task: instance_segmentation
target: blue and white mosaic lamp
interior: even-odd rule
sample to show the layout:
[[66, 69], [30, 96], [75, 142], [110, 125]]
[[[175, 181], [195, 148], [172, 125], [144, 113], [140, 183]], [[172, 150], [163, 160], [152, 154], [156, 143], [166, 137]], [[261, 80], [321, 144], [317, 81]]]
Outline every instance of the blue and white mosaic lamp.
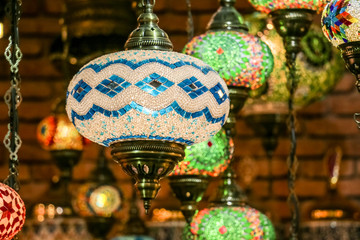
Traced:
[[193, 57], [171, 51], [172, 45], [166, 33], [157, 26], [158, 18], [152, 11], [153, 5], [147, 0], [144, 9], [144, 13], [140, 15], [138, 28], [131, 34], [125, 46], [126, 51], [109, 54], [96, 59], [84, 66], [74, 77], [68, 87], [66, 109], [69, 117], [79, 132], [85, 137], [101, 145], [113, 147], [112, 155], [128, 174], [135, 178], [146, 210], [150, 209], [150, 200], [155, 197], [160, 186], [159, 179], [170, 173], [177, 162], [183, 159], [185, 146], [207, 140], [218, 132], [227, 119], [229, 108], [229, 93], [225, 83], [215, 70], [200, 60]]

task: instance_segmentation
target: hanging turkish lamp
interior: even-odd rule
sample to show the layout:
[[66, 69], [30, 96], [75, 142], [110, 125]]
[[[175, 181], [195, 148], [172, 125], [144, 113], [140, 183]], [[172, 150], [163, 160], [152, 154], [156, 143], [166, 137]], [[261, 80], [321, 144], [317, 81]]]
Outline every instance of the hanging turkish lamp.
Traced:
[[227, 129], [232, 128], [236, 120], [236, 115], [243, 106], [248, 96], [249, 89], [257, 89], [263, 85], [273, 69], [273, 56], [268, 46], [258, 38], [253, 35], [248, 33], [248, 28], [239, 12], [234, 7], [236, 0], [219, 0], [220, 6], [216, 13], [212, 17], [208, 24], [206, 33], [195, 37], [187, 43], [183, 51], [185, 53], [203, 60], [215, 69], [225, 81], [229, 88], [231, 103], [231, 109], [229, 117], [227, 121]]
[[273, 57], [269, 48], [258, 38], [248, 33], [248, 28], [239, 12], [234, 7], [236, 0], [220, 0], [220, 7], [212, 17], [208, 24], [206, 33], [195, 37], [185, 46], [183, 52], [189, 55], [202, 59], [215, 69], [226, 82], [230, 90], [230, 94], [236, 96], [241, 94], [247, 96], [248, 89], [256, 89], [263, 85], [266, 79], [271, 73], [273, 66]]
[[26, 211], [24, 202], [16, 191], [10, 187], [0, 182], [0, 239], [11, 240], [22, 228], [25, 222]]
[[283, 40], [284, 45], [287, 71], [287, 83], [286, 85], [289, 92], [288, 105], [289, 119], [288, 123], [289, 133], [289, 137], [291, 142], [288, 161], [288, 181], [289, 193], [288, 200], [290, 207], [292, 217], [290, 230], [291, 234], [290, 238], [296, 240], [298, 237], [300, 214], [298, 199], [296, 195], [294, 187], [295, 185], [298, 162], [296, 155], [296, 148], [295, 117], [294, 98], [296, 90], [298, 86], [298, 76], [296, 66], [296, 59], [298, 54], [301, 50], [301, 41], [308, 31], [311, 25], [315, 11], [320, 12], [323, 8], [325, 6], [326, 0], [296, 0], [282, 1], [260, 0], [249, 0], [255, 7], [263, 12], [270, 13], [275, 28]]
[[73, 167], [78, 163], [85, 145], [89, 143], [89, 141], [80, 135], [74, 126], [69, 120], [66, 114], [65, 107], [65, 99], [57, 99], [54, 104], [51, 115], [43, 119], [39, 124], [37, 128], [37, 139], [42, 148], [50, 152], [57, 165], [61, 170], [63, 176], [67, 175], [71, 180], [72, 171]]
[[359, 92], [360, 90], [360, 67], [359, 69], [360, 61], [360, 14], [359, 10], [360, 6], [360, 2], [356, 0], [334, 0], [329, 2], [323, 11], [321, 22], [323, 31], [325, 35], [332, 44], [340, 50], [343, 58], [349, 71], [350, 71], [356, 76], [356, 86]]
[[150, 200], [154, 199], [160, 187], [159, 180], [169, 174], [177, 163], [183, 159], [185, 146], [205, 141], [218, 132], [227, 119], [229, 108], [229, 100], [227, 87], [216, 71], [200, 60], [183, 54], [172, 52], [172, 45], [166, 33], [157, 26], [158, 18], [153, 12], [153, 4], [148, 0], [144, 4], [144, 13], [138, 18], [139, 26], [130, 36], [125, 46], [126, 51], [109, 54], [94, 60], [84, 66], [69, 84], [67, 95], [67, 110], [68, 116], [81, 134], [92, 141], [105, 146], [111, 146], [114, 159], [123, 167], [124, 171], [135, 179], [146, 211], [150, 208]]
[[123, 195], [120, 189], [116, 185], [116, 178], [108, 166], [103, 147], [101, 147], [100, 150], [96, 168], [91, 173], [90, 182], [80, 186], [73, 200], [73, 206], [78, 215], [85, 219], [90, 234], [96, 239], [104, 239], [111, 229], [115, 221], [114, 217], [121, 209], [123, 202]]
[[177, 164], [168, 178], [169, 179], [169, 183], [176, 197], [180, 200], [181, 204], [180, 209], [185, 217], [186, 221], [190, 223], [193, 215], [197, 209], [197, 204], [201, 199], [208, 185], [209, 178], [219, 176], [228, 166], [230, 158], [230, 152], [232, 152], [233, 144], [232, 140], [227, 137], [225, 130], [220, 130], [218, 133], [207, 141], [189, 146], [185, 149], [185, 159]]
[[[274, 69], [265, 85], [249, 93], [251, 97], [248, 101], [244, 109], [244, 113], [245, 119], [249, 126], [256, 132], [258, 136], [262, 136], [263, 145], [269, 159], [271, 158], [278, 144], [278, 136], [284, 133], [286, 128], [287, 108], [287, 102], [289, 97], [289, 93], [286, 86], [287, 79], [286, 72], [286, 62], [284, 45], [280, 35], [275, 30], [271, 20], [267, 19], [267, 15], [257, 13], [250, 16], [247, 20], [250, 24], [250, 32], [259, 36], [270, 48], [274, 56]], [[331, 46], [324, 37], [320, 28], [316, 26], [312, 26], [301, 41], [301, 45], [302, 49], [296, 62], [298, 77], [297, 87], [294, 93], [294, 105], [295, 109], [299, 109], [309, 104], [324, 98], [328, 92], [332, 90], [340, 79], [345, 69], [341, 64], [341, 58]]]
[[[298, 86], [294, 94], [294, 108], [299, 109], [324, 98], [335, 86], [343, 74], [345, 69], [341, 64], [341, 57], [337, 54], [336, 49], [331, 46], [323, 35], [320, 27], [313, 25], [308, 32], [301, 40], [301, 50], [296, 61], [298, 76]], [[274, 56], [274, 69], [265, 85], [258, 89], [250, 92], [251, 100], [250, 98], [245, 109], [249, 112], [267, 112], [271, 113], [276, 112], [283, 112], [287, 111], [287, 102], [289, 95], [286, 85], [286, 65], [285, 50], [281, 36], [277, 33], [271, 20], [267, 18], [267, 14], [261, 14], [257, 13], [250, 16], [248, 20], [251, 33], [256, 34], [269, 46]]]
[[75, 165], [79, 162], [84, 146], [88, 141], [81, 136], [68, 118], [65, 111], [65, 99], [58, 98], [55, 102], [53, 106], [51, 115], [43, 119], [39, 124], [37, 128], [37, 135], [38, 141], [42, 148], [50, 152], [52, 159], [60, 170], [60, 176], [52, 180], [51, 185], [49, 189], [32, 208], [31, 213], [31, 218], [25, 223], [26, 231], [23, 231], [20, 236], [21, 239], [40, 239], [46, 236], [47, 239], [89, 239], [90, 237], [86, 228], [85, 221], [76, 215], [72, 206], [70, 198], [69, 185], [72, 179], [72, 172]]

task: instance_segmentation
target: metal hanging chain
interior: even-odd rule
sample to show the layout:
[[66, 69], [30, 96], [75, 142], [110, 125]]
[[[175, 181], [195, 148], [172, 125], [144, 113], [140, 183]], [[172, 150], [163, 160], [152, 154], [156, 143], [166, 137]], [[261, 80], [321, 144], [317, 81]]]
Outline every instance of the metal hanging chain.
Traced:
[[17, 191], [19, 191], [18, 168], [19, 160], [17, 154], [22, 142], [18, 133], [18, 113], [17, 109], [22, 101], [22, 97], [20, 91], [20, 83], [21, 81], [19, 73], [19, 64], [22, 58], [22, 54], [19, 45], [18, 22], [20, 17], [20, 13], [22, 2], [19, 0], [12, 0], [7, 3], [5, 10], [8, 17], [11, 23], [11, 34], [9, 38], [9, 44], [5, 51], [5, 57], [10, 65], [10, 87], [5, 94], [4, 99], [9, 109], [8, 113], [10, 120], [8, 126], [8, 131], [4, 138], [3, 142], [9, 153], [9, 176], [5, 179], [4, 183], [8, 185]]
[[188, 16], [187, 21], [187, 29], [188, 41], [190, 41], [194, 36], [194, 25], [193, 18], [191, 10], [191, 0], [186, 0], [187, 8], [187, 12]]
[[297, 143], [296, 139], [295, 124], [296, 118], [294, 106], [294, 95], [297, 88], [298, 80], [298, 76], [296, 70], [296, 53], [287, 53], [287, 67], [289, 71], [287, 79], [287, 87], [289, 91], [289, 98], [288, 102], [289, 114], [288, 125], [290, 133], [290, 142], [291, 140], [290, 153], [287, 161], [288, 169], [288, 188], [289, 190], [288, 203], [290, 207], [291, 215], [292, 215], [290, 233], [291, 233], [290, 240], [297, 240], [298, 238], [299, 227], [300, 221], [299, 202], [295, 192], [295, 188], [296, 174], [298, 166], [298, 161], [296, 155], [296, 149]]

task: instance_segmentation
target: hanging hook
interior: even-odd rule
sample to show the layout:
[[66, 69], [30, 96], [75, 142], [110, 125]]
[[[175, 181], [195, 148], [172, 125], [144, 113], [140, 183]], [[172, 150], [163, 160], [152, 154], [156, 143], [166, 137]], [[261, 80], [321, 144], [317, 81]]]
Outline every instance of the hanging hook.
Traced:
[[358, 120], [358, 117], [360, 117], [360, 113], [355, 113], [354, 116], [354, 120], [356, 123], [359, 129], [360, 129], [360, 120]]

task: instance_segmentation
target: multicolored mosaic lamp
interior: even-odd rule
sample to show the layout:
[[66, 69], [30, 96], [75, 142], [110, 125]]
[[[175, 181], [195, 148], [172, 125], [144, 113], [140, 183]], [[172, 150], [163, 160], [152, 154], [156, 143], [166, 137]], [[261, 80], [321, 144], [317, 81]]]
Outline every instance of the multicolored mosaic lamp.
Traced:
[[103, 147], [100, 148], [97, 166], [92, 172], [90, 178], [90, 182], [85, 184], [80, 187], [73, 201], [73, 205], [74, 209], [80, 216], [84, 218], [88, 226], [88, 230], [95, 239], [104, 239], [111, 229], [115, 221], [114, 216], [120, 211], [123, 201], [123, 195], [120, 189], [116, 185], [116, 180], [114, 175], [108, 166]]
[[356, 0], [333, 0], [328, 3], [322, 14], [322, 18], [321, 22], [324, 34], [334, 46], [339, 48], [347, 67], [355, 76], [357, 80], [356, 87], [360, 93], [360, 21], [360, 2]]
[[0, 182], [0, 239], [7, 240], [11, 240], [22, 228], [25, 222], [26, 209], [23, 201], [19, 195], [15, 190], [8, 186]]
[[196, 214], [191, 224], [191, 233], [196, 236], [196, 239], [201, 240], [219, 240], [223, 239], [230, 240], [245, 239], [254, 240], [258, 239], [271, 240], [275, 240], [275, 231], [269, 219], [263, 214], [257, 210], [247, 206], [242, 207], [227, 207], [207, 208], [200, 211]]
[[227, 168], [230, 160], [230, 152], [232, 152], [233, 145], [232, 141], [227, 136], [225, 130], [220, 130], [217, 134], [207, 141], [189, 146], [185, 150], [185, 159], [177, 165], [176, 165], [174, 170], [169, 177], [171, 187], [175, 195], [181, 201], [181, 205], [180, 209], [189, 224], [197, 208], [197, 204], [201, 199], [203, 194], [207, 188], [209, 177], [217, 177]]
[[172, 45], [166, 33], [157, 26], [158, 18], [153, 12], [153, 4], [148, 0], [144, 3], [144, 13], [138, 18], [139, 26], [130, 36], [125, 46], [127, 51], [119, 52], [103, 56], [90, 62], [82, 68], [69, 84], [67, 95], [67, 114], [80, 133], [87, 138], [101, 145], [112, 147], [112, 155], [128, 174], [135, 179], [147, 212], [150, 207], [150, 202], [156, 195], [160, 187], [159, 179], [169, 174], [177, 163], [184, 158], [184, 147], [207, 140], [218, 132], [227, 119], [229, 108], [229, 100], [227, 87], [216, 71], [200, 60], [183, 54], [172, 52]]

